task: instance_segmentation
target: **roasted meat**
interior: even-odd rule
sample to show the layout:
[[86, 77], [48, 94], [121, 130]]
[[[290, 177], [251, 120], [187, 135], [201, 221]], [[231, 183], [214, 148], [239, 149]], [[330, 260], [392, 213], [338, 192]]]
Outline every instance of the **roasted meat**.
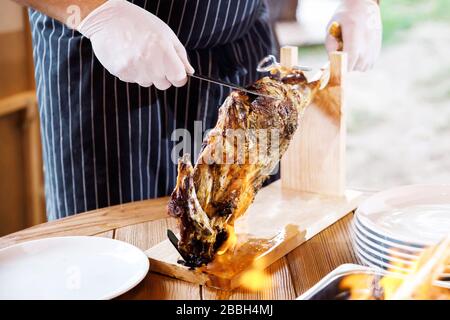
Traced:
[[217, 124], [209, 133], [203, 143], [202, 150], [195, 166], [191, 164], [189, 155], [185, 155], [179, 161], [177, 183], [168, 205], [168, 214], [179, 219], [180, 240], [177, 248], [184, 258], [186, 266], [197, 267], [209, 263], [216, 254], [220, 254], [227, 250], [227, 240], [234, 232], [234, 221], [243, 215], [266, 179], [275, 168], [287, 148], [298, 126], [299, 117], [310, 102], [320, 83], [319, 81], [308, 83], [302, 71], [277, 67], [271, 71], [271, 75], [258, 80], [250, 89], [274, 97], [273, 99], [259, 96], [252, 96], [242, 92], [232, 92], [220, 108]]

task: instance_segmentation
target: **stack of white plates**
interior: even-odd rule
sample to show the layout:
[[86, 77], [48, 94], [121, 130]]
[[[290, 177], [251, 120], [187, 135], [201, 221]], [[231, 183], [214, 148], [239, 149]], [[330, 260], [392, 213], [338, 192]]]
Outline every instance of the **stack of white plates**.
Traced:
[[[362, 263], [373, 267], [400, 273], [409, 273], [421, 253], [428, 247], [436, 244], [450, 233], [450, 185], [411, 185], [392, 189], [378, 193], [366, 200], [357, 210], [353, 222], [353, 243], [357, 254]], [[450, 288], [450, 264], [436, 283], [441, 286]]]

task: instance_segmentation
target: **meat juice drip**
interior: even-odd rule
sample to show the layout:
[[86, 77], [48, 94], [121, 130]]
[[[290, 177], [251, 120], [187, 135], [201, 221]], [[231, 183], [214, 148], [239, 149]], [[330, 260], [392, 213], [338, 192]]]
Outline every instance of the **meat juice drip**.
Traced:
[[230, 249], [221, 255], [216, 255], [215, 259], [207, 265], [198, 269], [220, 278], [225, 278], [229, 279], [246, 269], [260, 256], [269, 250], [275, 245], [271, 240], [265, 239], [245, 239], [245, 236], [240, 238], [234, 249]]
[[[265, 274], [264, 270], [266, 266], [265, 260], [268, 255], [276, 250], [279, 245], [286, 241], [295, 237], [304, 235], [296, 225], [288, 225], [276, 235], [269, 239], [260, 239], [250, 238], [248, 234], [240, 234], [236, 236], [237, 239], [234, 248], [230, 248], [221, 255], [216, 255], [213, 261], [205, 266], [195, 269], [199, 272], [204, 272], [211, 276], [223, 279], [231, 279], [238, 275], [242, 275], [241, 285], [250, 288], [254, 288], [258, 285], [250, 282], [263, 280]], [[249, 275], [255, 275], [255, 271], [260, 272], [261, 278]]]

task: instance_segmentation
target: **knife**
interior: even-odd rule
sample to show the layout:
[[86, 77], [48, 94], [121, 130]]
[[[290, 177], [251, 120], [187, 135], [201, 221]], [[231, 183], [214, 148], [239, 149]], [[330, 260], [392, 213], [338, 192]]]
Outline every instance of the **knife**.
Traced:
[[179, 241], [177, 237], [174, 233], [174, 232], [169, 229], [167, 229], [167, 234], [168, 238], [171, 243], [175, 248], [184, 260], [187, 261], [186, 257], [183, 254], [179, 249], [178, 247], [178, 243]]
[[189, 74], [190, 77], [209, 82], [224, 86], [240, 91], [248, 93], [254, 95], [272, 99], [278, 99], [277, 97], [271, 96], [264, 94], [251, 90], [245, 88], [234, 84], [215, 79], [202, 75], [193, 74]]

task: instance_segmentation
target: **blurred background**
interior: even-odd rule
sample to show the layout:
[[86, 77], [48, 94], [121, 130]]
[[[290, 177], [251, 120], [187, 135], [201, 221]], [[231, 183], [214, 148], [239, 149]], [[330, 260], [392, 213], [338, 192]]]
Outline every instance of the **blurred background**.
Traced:
[[[347, 185], [352, 188], [378, 190], [397, 185], [416, 183], [450, 183], [450, 0], [381, 0], [384, 29], [384, 47], [375, 69], [364, 74], [356, 73], [349, 74], [347, 93], [348, 104], [347, 115], [348, 134], [347, 141]], [[9, 0], [3, 0], [0, 5], [0, 236], [45, 221], [39, 122], [34, 91], [34, 76], [29, 25], [26, 11]], [[325, 27], [340, 0], [268, 0], [271, 8], [271, 14], [279, 43], [299, 46], [301, 64], [319, 68], [328, 60], [323, 45]]]

